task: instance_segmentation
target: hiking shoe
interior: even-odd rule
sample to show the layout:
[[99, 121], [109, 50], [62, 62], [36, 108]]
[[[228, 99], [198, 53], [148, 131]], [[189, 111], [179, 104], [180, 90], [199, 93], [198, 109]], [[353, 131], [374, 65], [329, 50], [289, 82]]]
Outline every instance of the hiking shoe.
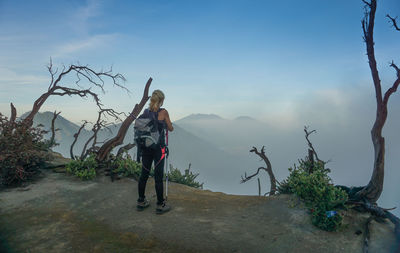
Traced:
[[162, 214], [167, 212], [171, 210], [171, 206], [166, 203], [166, 201], [165, 201], [161, 204], [157, 204], [156, 211], [157, 214]]
[[146, 199], [145, 199], [141, 202], [137, 201], [137, 210], [140, 211], [144, 210], [144, 209], [150, 205], [150, 202]]

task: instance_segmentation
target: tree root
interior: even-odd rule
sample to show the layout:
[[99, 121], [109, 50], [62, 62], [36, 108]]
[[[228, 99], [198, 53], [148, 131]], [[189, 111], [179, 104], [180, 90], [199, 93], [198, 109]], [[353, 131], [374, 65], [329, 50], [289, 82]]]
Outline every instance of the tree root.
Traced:
[[[388, 219], [396, 226], [394, 231], [398, 244], [396, 251], [398, 253], [400, 253], [400, 218], [390, 212], [392, 210], [395, 208], [387, 209], [378, 206], [376, 203], [372, 203], [368, 200], [364, 198], [360, 198], [356, 193], [365, 187], [349, 187], [340, 185], [336, 185], [336, 187], [340, 188], [346, 191], [349, 197], [349, 201], [347, 203], [355, 206], [352, 208], [360, 212], [368, 212], [372, 214], [375, 219]], [[369, 229], [370, 217], [367, 222], [367, 233], [366, 238], [369, 237]], [[369, 251], [365, 251], [365, 248], [368, 248], [368, 244], [369, 238], [364, 242], [364, 253]]]
[[368, 246], [370, 238], [370, 234], [369, 229], [370, 223], [373, 219], [374, 218], [372, 215], [367, 219], [366, 226], [365, 231], [366, 229], [364, 240], [363, 253], [368, 253]]

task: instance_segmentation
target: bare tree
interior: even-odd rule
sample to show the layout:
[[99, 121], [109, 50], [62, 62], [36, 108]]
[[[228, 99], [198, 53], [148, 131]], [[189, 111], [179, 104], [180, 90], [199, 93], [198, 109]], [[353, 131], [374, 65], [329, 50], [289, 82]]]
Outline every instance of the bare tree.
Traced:
[[84, 128], [87, 123], [89, 123], [88, 121], [84, 120], [83, 124], [82, 124], [77, 133], [74, 134], [74, 140], [70, 147], [70, 155], [71, 159], [75, 159], [75, 157], [73, 153], [73, 148], [76, 143], [79, 136], [83, 128]]
[[58, 112], [54, 111], [53, 118], [51, 124], [51, 130], [52, 134], [50, 140], [50, 145], [52, 146], [59, 145], [55, 143], [55, 132], [61, 129], [55, 129], [55, 121], [58, 116], [61, 112], [61, 111], [57, 113]]
[[111, 79], [114, 85], [119, 87], [128, 91], [128, 89], [121, 85], [119, 81], [125, 81], [125, 77], [120, 74], [112, 74], [112, 69], [106, 71], [100, 70], [102, 71], [97, 72], [93, 70], [87, 66], [77, 65], [71, 65], [67, 68], [64, 66], [60, 74], [57, 76], [58, 69], [54, 70], [51, 58], [50, 63], [47, 68], [51, 76], [51, 81], [49, 86], [47, 92], [43, 93], [34, 103], [31, 111], [24, 121], [28, 126], [32, 126], [34, 117], [40, 109], [49, 96], [56, 95], [60, 96], [69, 95], [77, 95], [81, 97], [85, 97], [90, 96], [95, 100], [97, 106], [101, 109], [102, 104], [101, 104], [97, 94], [93, 92], [89, 89], [84, 89], [80, 87], [80, 89], [70, 88], [65, 86], [61, 86], [60, 83], [66, 75], [76, 74], [76, 79], [75, 83], [79, 88], [79, 83], [83, 79], [93, 86], [99, 87], [104, 94], [104, 78], [108, 78]]
[[112, 150], [114, 148], [117, 146], [122, 144], [128, 129], [131, 124], [137, 117], [150, 97], [148, 96], [149, 90], [152, 80], [150, 77], [146, 84], [144, 89], [143, 96], [139, 104], [136, 104], [133, 109], [129, 116], [123, 121], [121, 126], [116, 136], [113, 138], [104, 143], [99, 150], [96, 157], [98, 161], [104, 161]]
[[331, 161], [330, 160], [326, 161], [320, 160], [315, 149], [312, 143], [309, 138], [309, 137], [312, 133], [316, 133], [316, 130], [313, 130], [309, 131], [308, 128], [309, 128], [308, 126], [304, 126], [305, 137], [308, 144], [309, 149], [308, 150], [308, 159], [311, 164], [310, 166], [309, 173], [312, 173], [315, 165], [314, 160], [314, 155], [318, 163], [320, 163], [323, 165], [324, 165]]
[[[387, 107], [390, 96], [396, 91], [400, 83], [400, 70], [393, 61], [389, 64], [396, 72], [396, 78], [391, 87], [382, 95], [381, 82], [378, 71], [375, 56], [373, 35], [375, 15], [377, 6], [377, 0], [372, 0], [369, 2], [366, 0], [362, 0], [365, 4], [365, 15], [362, 21], [362, 26], [369, 64], [374, 85], [377, 105], [375, 122], [371, 131], [371, 136], [374, 147], [374, 157], [373, 172], [369, 183], [363, 187], [356, 187], [336, 186], [348, 192], [349, 198], [348, 204], [352, 204], [360, 208], [371, 213], [374, 219], [385, 218], [389, 219], [395, 226], [395, 234], [397, 238], [398, 244], [396, 251], [400, 253], [400, 219], [390, 212], [391, 209], [387, 209], [377, 206], [376, 202], [379, 198], [383, 190], [384, 174], [385, 141], [382, 135], [382, 130], [387, 118], [388, 111]], [[366, 221], [366, 233], [364, 247], [364, 252], [368, 252], [369, 228], [371, 218]], [[395, 18], [387, 15], [394, 28], [399, 31]]]
[[[376, 117], [375, 122], [371, 131], [371, 136], [374, 147], [374, 157], [373, 172], [369, 183], [359, 191], [357, 192], [356, 196], [360, 199], [366, 200], [374, 204], [379, 198], [383, 190], [384, 174], [385, 141], [382, 135], [382, 130], [387, 118], [388, 111], [387, 106], [390, 97], [397, 89], [400, 83], [400, 70], [392, 60], [390, 67], [393, 67], [396, 72], [397, 77], [392, 86], [382, 96], [381, 80], [378, 71], [375, 57], [373, 31], [374, 33], [374, 23], [377, 4], [377, 0], [371, 0], [370, 2], [363, 0], [365, 4], [365, 15], [362, 21], [362, 26], [369, 64], [375, 89], [376, 99], [377, 104], [376, 111]], [[397, 27], [395, 20], [388, 15], [392, 22], [396, 29]]]
[[[98, 140], [97, 142], [98, 132], [102, 129], [100, 128], [104, 128], [110, 131], [109, 126], [113, 124], [111, 123], [107, 123], [107, 121], [102, 119], [103, 114], [106, 118], [108, 114], [108, 116], [112, 116], [116, 121], [122, 121], [119, 116], [125, 113], [121, 112], [121, 113], [117, 112], [112, 109], [101, 109], [98, 113], [98, 117], [96, 122], [93, 126], [92, 130], [93, 134], [86, 142], [83, 147], [80, 159], [85, 159], [89, 153], [97, 151], [100, 148], [95, 145], [99, 144]], [[93, 140], [91, 147], [87, 149], [88, 144]]]
[[246, 172], [244, 177], [242, 176], [241, 184], [242, 183], [246, 182], [255, 176], [258, 175], [261, 170], [263, 170], [267, 172], [269, 176], [270, 180], [270, 188], [269, 195], [274, 195], [277, 190], [276, 185], [276, 180], [272, 170], [272, 166], [268, 158], [265, 153], [264, 149], [265, 147], [263, 146], [260, 153], [255, 146], [249, 151], [252, 152], [253, 152], [259, 156], [266, 164], [267, 168], [263, 167], [259, 167], [255, 173], [249, 176], [247, 176]]

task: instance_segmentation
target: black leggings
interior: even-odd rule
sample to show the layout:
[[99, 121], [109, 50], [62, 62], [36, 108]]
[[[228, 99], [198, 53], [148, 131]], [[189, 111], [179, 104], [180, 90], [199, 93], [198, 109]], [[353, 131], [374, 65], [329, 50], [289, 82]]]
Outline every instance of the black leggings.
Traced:
[[163, 173], [165, 155], [161, 161], [162, 153], [161, 146], [155, 150], [143, 148], [142, 153], [142, 168], [141, 175], [139, 179], [138, 189], [139, 197], [138, 201], [142, 201], [145, 197], [145, 191], [146, 183], [148, 179], [151, 168], [152, 163], [154, 160], [155, 168], [154, 170], [155, 188], [157, 196], [157, 204], [161, 204], [164, 200], [163, 193]]

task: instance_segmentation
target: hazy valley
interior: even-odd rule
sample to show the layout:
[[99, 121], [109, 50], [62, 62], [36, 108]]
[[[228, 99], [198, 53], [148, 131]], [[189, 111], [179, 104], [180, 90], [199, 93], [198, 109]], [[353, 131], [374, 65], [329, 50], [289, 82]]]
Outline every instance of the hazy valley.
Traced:
[[[240, 184], [241, 175], [254, 173], [258, 167], [266, 165], [253, 153], [248, 153], [252, 146], [259, 148], [265, 145], [267, 155], [271, 161], [276, 178], [280, 181], [286, 178], [288, 174], [287, 168], [293, 165], [299, 158], [303, 158], [307, 153], [307, 145], [302, 128], [291, 130], [282, 130], [250, 117], [239, 117], [232, 120], [222, 118], [216, 115], [208, 114], [193, 114], [173, 122], [175, 130], [170, 133], [169, 143], [170, 151], [169, 163], [183, 171], [191, 163], [191, 170], [200, 174], [197, 181], [204, 182], [204, 189], [242, 195], [258, 195], [257, 178], [244, 184]], [[320, 158], [324, 160], [331, 160], [327, 165], [332, 171], [331, 175], [335, 184], [352, 185], [361, 185], [368, 182], [372, 172], [371, 157], [372, 145], [368, 135], [355, 129], [336, 128], [337, 133], [326, 132], [317, 128], [317, 134], [313, 134], [310, 138], [314, 145]], [[386, 161], [387, 167], [386, 171], [387, 175], [382, 196], [379, 201], [381, 205], [389, 207], [400, 206], [400, 200], [396, 178], [400, 177], [400, 172], [393, 165], [400, 162], [398, 157], [393, 155], [400, 147], [397, 143], [389, 147]], [[61, 144], [53, 150], [59, 152], [66, 157], [70, 157], [69, 152], [74, 135], [80, 127], [59, 115], [55, 123], [55, 127], [60, 129], [56, 134], [56, 141]], [[91, 135], [91, 130], [83, 129], [74, 148], [74, 155], [80, 155], [83, 145]], [[49, 130], [53, 113], [49, 112], [36, 114], [35, 124], [42, 124]], [[108, 130], [104, 129], [99, 132], [99, 141], [103, 141], [115, 134], [120, 125], [116, 124]], [[269, 192], [269, 179], [266, 173], [261, 173], [259, 177], [261, 181], [262, 193]], [[131, 126], [124, 140], [124, 144], [133, 143], [133, 126]], [[353, 174], [360, 173], [359, 177], [350, 177], [349, 172], [350, 168]], [[132, 156], [136, 158], [136, 148], [129, 151]], [[347, 141], [351, 138], [358, 141]], [[399, 209], [393, 212], [399, 214]]]

